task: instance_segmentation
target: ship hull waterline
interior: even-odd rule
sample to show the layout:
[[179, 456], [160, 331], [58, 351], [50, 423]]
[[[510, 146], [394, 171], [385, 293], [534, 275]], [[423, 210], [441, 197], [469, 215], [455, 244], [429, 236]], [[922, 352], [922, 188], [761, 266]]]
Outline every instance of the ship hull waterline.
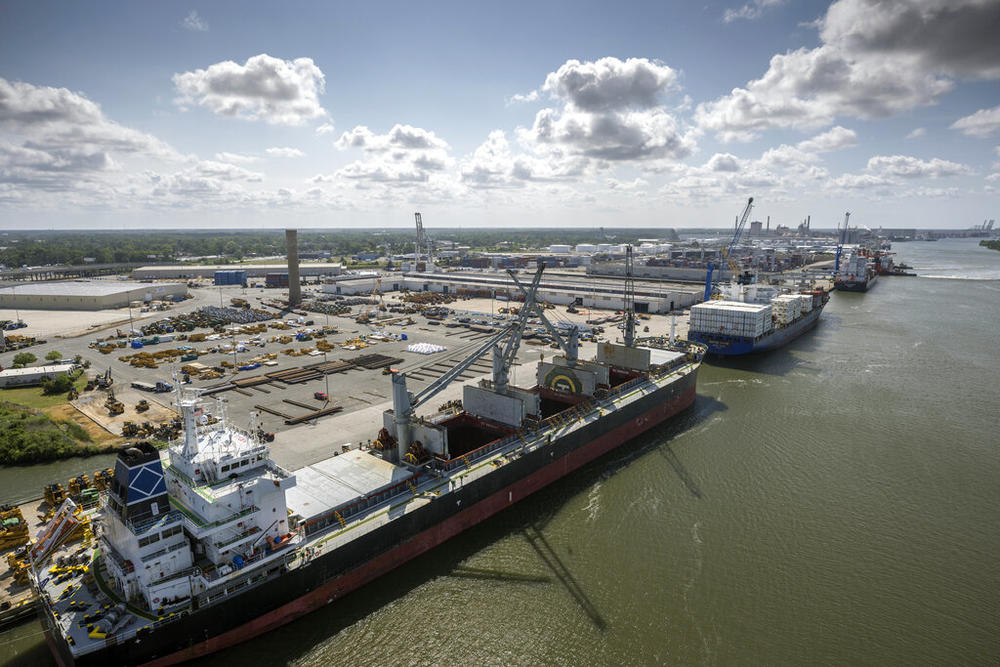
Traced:
[[[63, 667], [113, 664], [141, 664], [153, 667], [163, 667], [198, 658], [247, 641], [327, 605], [428, 551], [466, 530], [669, 419], [694, 403], [697, 369], [682, 381], [685, 386], [682, 390], [585, 443], [575, 447], [560, 457], [494, 492], [415, 535], [346, 572], [261, 615], [184, 648], [161, 655], [147, 647], [132, 649], [125, 643], [92, 653], [74, 657], [63, 651], [63, 644], [49, 637], [49, 620], [43, 617], [48, 643], [58, 663]], [[223, 609], [211, 608], [214, 613], [224, 613]]]

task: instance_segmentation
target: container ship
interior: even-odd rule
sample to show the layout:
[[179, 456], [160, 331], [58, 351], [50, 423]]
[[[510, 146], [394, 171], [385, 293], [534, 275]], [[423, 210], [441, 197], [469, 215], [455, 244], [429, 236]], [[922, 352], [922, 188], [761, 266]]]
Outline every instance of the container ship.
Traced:
[[868, 251], [860, 248], [851, 252], [847, 257], [840, 260], [839, 268], [834, 280], [835, 289], [845, 291], [866, 292], [874, 285], [878, 278], [880, 272], [878, 267]]
[[[197, 389], [175, 389], [184, 424], [182, 435], [162, 451], [145, 442], [132, 443], [118, 453], [110, 486], [102, 493], [96, 513], [83, 512], [67, 498], [31, 548], [32, 582], [39, 592], [41, 617], [53, 654], [60, 665], [168, 665], [203, 656], [250, 639], [333, 602], [672, 417], [694, 402], [697, 372], [707, 348], [697, 343], [673, 339], [635, 339], [633, 310], [626, 310], [624, 343], [599, 343], [595, 359], [579, 359], [575, 328], [563, 335], [549, 323], [534, 299], [542, 267], [528, 287], [517, 281], [526, 298], [518, 319], [480, 345], [467, 359], [415, 395], [407, 391], [405, 372], [391, 372], [392, 406], [373, 427], [373, 446], [348, 451], [292, 473], [277, 465], [254, 425], [243, 431], [230, 424], [221, 401], [213, 408]], [[520, 389], [508, 379], [528, 318], [540, 319], [562, 348], [562, 355], [540, 361], [533, 387]], [[416, 410], [481, 357], [492, 353], [493, 377], [463, 386], [462, 407], [419, 417]]]
[[691, 306], [688, 339], [706, 345], [709, 353], [722, 356], [735, 356], [772, 350], [787, 344], [815, 326], [822, 311], [829, 299], [829, 294], [824, 290], [814, 290], [793, 294], [779, 294], [776, 289], [751, 285], [732, 285], [722, 291], [722, 299], [715, 299]]

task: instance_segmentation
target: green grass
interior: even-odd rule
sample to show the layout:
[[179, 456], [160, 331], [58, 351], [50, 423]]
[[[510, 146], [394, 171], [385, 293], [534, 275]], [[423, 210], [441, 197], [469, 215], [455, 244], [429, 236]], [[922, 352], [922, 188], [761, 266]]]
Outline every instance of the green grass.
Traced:
[[113, 451], [115, 447], [93, 445], [91, 436], [79, 425], [70, 421], [57, 421], [38, 411], [9, 403], [0, 403], [0, 432], [3, 436], [0, 440], [0, 465], [23, 465]]
[[[0, 389], [0, 401], [12, 403], [39, 410], [50, 408], [67, 402], [67, 393], [48, 396], [44, 395], [41, 385], [35, 386]], [[78, 392], [82, 392], [86, 384], [86, 378], [84, 373], [73, 383]]]

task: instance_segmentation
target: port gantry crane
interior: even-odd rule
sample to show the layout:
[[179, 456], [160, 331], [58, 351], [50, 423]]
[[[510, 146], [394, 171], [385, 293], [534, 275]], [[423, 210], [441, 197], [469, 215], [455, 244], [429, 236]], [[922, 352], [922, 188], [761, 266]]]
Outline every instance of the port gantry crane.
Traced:
[[[749, 197], [746, 207], [742, 215], [737, 222], [734, 234], [728, 246], [719, 260], [724, 262], [730, 258], [738, 243], [750, 214], [753, 202], [753, 197]], [[711, 260], [708, 264], [703, 301], [709, 301], [712, 296], [713, 287], [712, 278], [715, 269], [715, 265]], [[737, 267], [733, 264], [730, 269], [735, 279], [738, 267]]]
[[839, 274], [840, 262], [844, 243], [848, 227], [849, 216], [851, 215], [849, 211], [845, 213], [843, 227], [840, 231], [840, 234], [836, 251], [834, 273], [835, 276]]
[[530, 285], [526, 288], [509, 269], [508, 273], [526, 298], [520, 310], [518, 320], [510, 324], [475, 348], [469, 355], [418, 393], [412, 394], [407, 390], [405, 372], [392, 372], [393, 421], [395, 426], [398, 452], [401, 459], [410, 444], [410, 425], [415, 410], [435, 396], [479, 359], [492, 350], [494, 354], [493, 365], [493, 382], [498, 393], [506, 392], [509, 382], [509, 376], [524, 328], [532, 316], [538, 317], [562, 348], [571, 364], [577, 359], [578, 345], [577, 327], [572, 327], [567, 341], [544, 315], [536, 300], [536, 295], [545, 263], [540, 263]]

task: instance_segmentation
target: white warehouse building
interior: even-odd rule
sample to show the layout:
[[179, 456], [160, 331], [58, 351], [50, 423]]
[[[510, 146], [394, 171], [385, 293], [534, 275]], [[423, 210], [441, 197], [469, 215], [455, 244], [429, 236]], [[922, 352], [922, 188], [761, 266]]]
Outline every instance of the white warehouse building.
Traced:
[[0, 289], [0, 308], [38, 309], [43, 310], [101, 310], [128, 306], [133, 301], [171, 300], [183, 298], [187, 293], [187, 285], [180, 283], [142, 283], [127, 281], [97, 280], [76, 280], [72, 281], [28, 283]]
[[43, 380], [55, 378], [58, 374], [69, 373], [75, 365], [71, 362], [63, 362], [59, 364], [33, 367], [7, 369], [0, 371], [0, 387], [11, 387], [41, 384]]
[[[383, 292], [405, 290], [486, 296], [494, 294], [502, 299], [516, 297], [521, 292], [506, 273], [465, 272], [388, 274], [383, 276], [379, 288]], [[578, 277], [561, 274], [543, 277], [538, 290], [539, 299], [555, 304], [564, 305], [574, 304], [585, 308], [622, 309], [624, 305], [622, 280], [606, 280], [582, 275]], [[702, 290], [701, 286], [693, 286], [635, 281], [637, 312], [662, 313], [684, 308], [701, 301]], [[377, 278], [370, 276], [344, 276], [329, 281], [323, 287], [324, 293], [346, 295], [368, 294], [376, 288]], [[530, 282], [530, 276], [525, 273], [518, 277], [524, 285]]]

